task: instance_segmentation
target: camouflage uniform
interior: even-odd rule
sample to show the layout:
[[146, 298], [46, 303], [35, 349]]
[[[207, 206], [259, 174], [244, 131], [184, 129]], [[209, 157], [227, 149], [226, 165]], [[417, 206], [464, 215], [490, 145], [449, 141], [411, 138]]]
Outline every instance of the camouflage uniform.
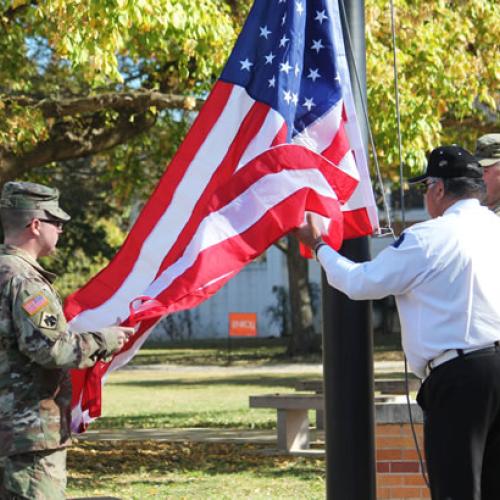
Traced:
[[[116, 332], [111, 329], [77, 334], [69, 331], [63, 312], [60, 299], [52, 286], [55, 275], [43, 269], [34, 258], [24, 251], [14, 246], [2, 245], [0, 249], [0, 498], [63, 499], [66, 479], [65, 466], [66, 447], [70, 442], [70, 429], [72, 388], [68, 369], [89, 367], [114, 352], [118, 347]], [[27, 189], [30, 195], [35, 188], [58, 192], [42, 186], [25, 183], [8, 183], [4, 188], [0, 208], [5, 209], [4, 199], [11, 184], [16, 184]], [[44, 215], [53, 219], [57, 212], [60, 220], [70, 218], [62, 210], [58, 213], [51, 199], [51, 205]], [[44, 210], [44, 203], [37, 201], [34, 210]], [[2, 221], [7, 216], [2, 211]], [[28, 213], [30, 208], [21, 208]]]
[[[482, 166], [487, 168], [495, 166], [495, 164], [500, 164], [500, 133], [491, 133], [479, 137], [477, 141], [475, 155]], [[500, 216], [500, 199], [496, 202], [488, 207], [497, 215]]]

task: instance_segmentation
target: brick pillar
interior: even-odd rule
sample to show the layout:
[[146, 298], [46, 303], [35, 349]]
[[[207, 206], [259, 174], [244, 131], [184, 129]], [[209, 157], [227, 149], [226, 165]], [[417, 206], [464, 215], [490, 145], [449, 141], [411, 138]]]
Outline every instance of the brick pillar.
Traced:
[[[430, 499], [430, 493], [421, 474], [421, 468], [413, 437], [409, 423], [377, 423], [376, 428], [377, 500], [392, 499], [417, 500]], [[415, 429], [421, 452], [423, 455], [423, 434], [422, 423], [415, 423]]]

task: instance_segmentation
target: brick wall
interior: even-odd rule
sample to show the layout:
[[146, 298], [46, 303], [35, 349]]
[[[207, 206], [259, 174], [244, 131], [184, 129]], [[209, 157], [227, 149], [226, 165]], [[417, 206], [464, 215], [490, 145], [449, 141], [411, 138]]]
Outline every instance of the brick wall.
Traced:
[[[377, 500], [395, 499], [404, 500], [415, 500], [430, 499], [430, 493], [421, 474], [421, 469], [413, 437], [409, 423], [377, 423], [376, 428]], [[421, 452], [424, 455], [422, 423], [415, 423], [415, 429]]]

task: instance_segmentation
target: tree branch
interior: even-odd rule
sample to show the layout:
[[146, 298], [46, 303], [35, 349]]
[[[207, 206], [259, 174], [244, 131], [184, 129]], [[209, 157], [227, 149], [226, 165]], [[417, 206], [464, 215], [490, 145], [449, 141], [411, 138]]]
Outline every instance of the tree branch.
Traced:
[[4, 27], [7, 23], [12, 21], [16, 17], [20, 15], [30, 7], [38, 4], [36, 0], [32, 0], [27, 2], [16, 7], [10, 7], [0, 15], [0, 19]]
[[282, 240], [278, 240], [278, 241], [274, 243], [274, 246], [284, 253], [286, 255], [290, 254], [289, 253], [288, 246], [285, 244], [283, 238]]
[[152, 127], [156, 121], [153, 113], [145, 113], [140, 115], [133, 115], [133, 122], [130, 115], [123, 115], [111, 126], [103, 128], [94, 128], [90, 126], [83, 133], [69, 129], [57, 131], [46, 141], [40, 143], [27, 153], [16, 155], [0, 146], [0, 181], [5, 182], [21, 175], [33, 168], [52, 162], [73, 159], [83, 157], [110, 149], [129, 140]]
[[107, 93], [91, 96], [72, 98], [53, 99], [49, 98], [38, 99], [31, 96], [0, 94], [0, 98], [5, 104], [14, 103], [23, 107], [30, 107], [41, 110], [45, 118], [59, 118], [65, 116], [93, 113], [106, 110], [113, 110], [121, 112], [138, 113], [143, 113], [154, 107], [160, 110], [167, 109], [177, 109], [196, 110], [200, 109], [204, 101], [193, 97], [142, 90], [138, 91]]

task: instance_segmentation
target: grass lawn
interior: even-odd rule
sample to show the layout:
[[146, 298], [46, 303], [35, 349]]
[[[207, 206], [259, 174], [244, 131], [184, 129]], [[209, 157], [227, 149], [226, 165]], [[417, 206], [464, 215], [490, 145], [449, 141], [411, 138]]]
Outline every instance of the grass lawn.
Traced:
[[[227, 369], [227, 344], [223, 342], [175, 345], [168, 348], [145, 348], [133, 360], [136, 369], [119, 371], [110, 375], [104, 388], [102, 417], [92, 425], [93, 429], [185, 427], [240, 428], [275, 428], [277, 413], [273, 410], [249, 409], [248, 395], [278, 392], [293, 392], [296, 382], [321, 377], [321, 370], [317, 367], [318, 357], [300, 359], [301, 363], [316, 363], [315, 367], [284, 371], [284, 363], [291, 363], [284, 355], [284, 345], [281, 339], [267, 339], [254, 345], [245, 341], [231, 345], [231, 367]], [[68, 461], [69, 477], [67, 495], [72, 496], [113, 495], [126, 499], [172, 498], [179, 499], [230, 499], [244, 497], [252, 499], [274, 498], [317, 499], [324, 498], [324, 459], [265, 455], [257, 444], [175, 443], [147, 441], [91, 442], [80, 440], [69, 450]], [[140, 366], [162, 363], [173, 365], [170, 369], [146, 370]], [[200, 369], [194, 365], [206, 365]]]
[[263, 455], [255, 445], [242, 445], [195, 443], [170, 443], [149, 441], [139, 442], [116, 442], [81, 443], [73, 447], [68, 457], [70, 476], [67, 494], [71, 496], [112, 495], [125, 499], [240, 499], [324, 499], [324, 459]]
[[192, 372], [123, 370], [111, 375], [104, 388], [103, 401], [103, 416], [93, 424], [93, 428], [107, 428], [202, 427], [271, 428], [276, 424], [276, 413], [272, 410], [250, 409], [247, 404], [249, 395], [280, 392], [293, 392], [295, 382], [319, 377], [313, 373], [292, 373], [288, 374], [268, 372], [224, 374], [224, 369], [206, 370]]
[[[171, 343], [167, 345], [145, 345], [131, 361], [129, 365], [136, 366], [154, 364], [207, 365], [212, 366], [223, 366], [229, 364], [239, 366], [260, 366], [268, 364], [311, 363], [322, 363], [322, 354], [311, 354], [290, 359], [286, 354], [286, 338], [238, 338], [229, 340], [225, 339], [203, 340], [194, 340]], [[374, 338], [374, 361], [403, 359], [399, 334], [376, 334]]]
[[[114, 494], [123, 498], [207, 498], [228, 499], [243, 496], [250, 498], [324, 498], [324, 461], [319, 459], [266, 456], [258, 453], [259, 447], [255, 445], [228, 444], [144, 442], [86, 442], [81, 440], [69, 451], [68, 464], [69, 474], [68, 495], [74, 496]], [[300, 380], [319, 377], [313, 373], [296, 373], [288, 374], [269, 372], [224, 374], [224, 369], [205, 370], [185, 373], [173, 371], [122, 370], [110, 376], [104, 388], [104, 416], [93, 424], [92, 428], [224, 427], [239, 428], [274, 428], [276, 424], [276, 412], [272, 410], [248, 409], [248, 396], [252, 394], [293, 391], [294, 384]]]

